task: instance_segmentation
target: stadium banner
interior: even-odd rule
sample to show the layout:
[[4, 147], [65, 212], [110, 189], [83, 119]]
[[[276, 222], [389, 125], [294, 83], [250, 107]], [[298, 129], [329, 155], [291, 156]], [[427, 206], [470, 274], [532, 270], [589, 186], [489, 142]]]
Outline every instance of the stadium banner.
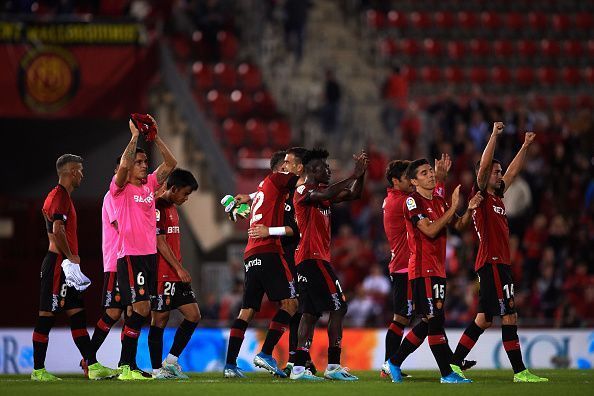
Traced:
[[[520, 341], [526, 366], [532, 368], [551, 368], [566, 367], [588, 369], [594, 368], [594, 329], [543, 330], [520, 330]], [[222, 371], [225, 361], [229, 330], [198, 327], [180, 358], [180, 363], [186, 372]], [[345, 329], [343, 339], [342, 364], [354, 370], [379, 370], [383, 362], [385, 329]], [[33, 365], [33, 355], [31, 338], [33, 329], [17, 329], [5, 328], [0, 330], [0, 370], [1, 374], [30, 373]], [[80, 355], [74, 344], [69, 329], [59, 328], [51, 330], [46, 366], [49, 371], [59, 373], [79, 372]], [[509, 362], [501, 343], [501, 333], [498, 329], [485, 332], [468, 357], [478, 361], [477, 369], [510, 368]], [[247, 371], [254, 371], [253, 358], [260, 350], [265, 336], [265, 331], [248, 329], [238, 359], [239, 366]], [[115, 368], [120, 354], [120, 328], [114, 328], [99, 351], [98, 360], [105, 364]], [[417, 369], [436, 369], [436, 364], [426, 342], [406, 360], [403, 366], [406, 370]], [[327, 335], [325, 329], [316, 329], [311, 354], [318, 367], [325, 368], [327, 356]], [[137, 360], [140, 368], [151, 369], [147, 343], [148, 329], [144, 328], [140, 336]], [[280, 367], [284, 367], [287, 354], [288, 338], [286, 332], [274, 352]], [[171, 347], [176, 329], [167, 327], [164, 336], [164, 354]], [[454, 349], [462, 333], [461, 329], [447, 330], [450, 345]]]
[[157, 50], [142, 25], [135, 23], [91, 23], [69, 22], [45, 23], [0, 21], [0, 84], [0, 117], [21, 118], [95, 118], [104, 117], [116, 119], [128, 117], [131, 110], [142, 111], [146, 108], [146, 89], [158, 66]]

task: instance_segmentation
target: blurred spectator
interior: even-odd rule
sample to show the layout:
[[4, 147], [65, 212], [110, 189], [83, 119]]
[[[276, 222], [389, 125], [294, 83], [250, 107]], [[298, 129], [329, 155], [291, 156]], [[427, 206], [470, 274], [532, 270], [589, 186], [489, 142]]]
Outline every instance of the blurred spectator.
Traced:
[[322, 123], [326, 133], [333, 133], [337, 126], [340, 109], [340, 105], [342, 93], [341, 87], [335, 77], [333, 71], [327, 70], [325, 75], [324, 96], [324, 106], [322, 110]]
[[396, 128], [399, 125], [405, 110], [407, 108], [408, 92], [408, 82], [401, 74], [400, 66], [392, 66], [391, 72], [384, 83], [382, 89], [382, 97], [384, 100], [384, 107], [381, 115], [383, 124], [386, 132], [389, 136], [393, 136]]
[[303, 45], [308, 12], [310, 5], [310, 0], [285, 0], [285, 19], [284, 23], [285, 35], [285, 41], [286, 47], [294, 53], [296, 62], [300, 64], [303, 54]]
[[509, 227], [512, 233], [522, 235], [524, 230], [524, 226], [527, 214], [532, 204], [532, 196], [529, 185], [521, 175], [518, 175], [513, 183], [508, 188], [504, 196], [503, 200], [508, 221]]

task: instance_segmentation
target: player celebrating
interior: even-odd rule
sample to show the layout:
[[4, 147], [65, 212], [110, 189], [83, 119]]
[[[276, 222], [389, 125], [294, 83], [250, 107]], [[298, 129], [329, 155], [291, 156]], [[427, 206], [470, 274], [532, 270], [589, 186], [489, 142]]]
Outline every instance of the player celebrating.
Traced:
[[547, 378], [536, 376], [527, 370], [523, 362], [517, 330], [517, 315], [514, 303], [514, 285], [512, 277], [509, 242], [509, 231], [505, 208], [502, 198], [523, 167], [528, 149], [535, 137], [534, 133], [527, 131], [523, 145], [509, 166], [507, 172], [503, 176], [501, 163], [493, 157], [497, 139], [504, 129], [503, 122], [496, 122], [489, 140], [478, 165], [476, 184], [474, 189], [481, 192], [485, 198], [484, 202], [475, 209], [473, 217], [475, 227], [479, 240], [479, 247], [475, 264], [475, 270], [479, 277], [480, 288], [478, 313], [475, 319], [464, 332], [457, 346], [453, 359], [453, 369], [458, 371], [461, 362], [469, 353], [485, 329], [491, 327], [494, 316], [500, 316], [502, 321], [502, 341], [514, 372], [514, 382], [547, 382]]
[[[49, 242], [49, 248], [41, 267], [40, 303], [39, 314], [33, 334], [34, 369], [30, 378], [35, 381], [53, 381], [61, 379], [45, 371], [45, 361], [50, 331], [53, 326], [56, 312], [64, 311], [69, 318], [73, 339], [88, 367], [88, 375], [90, 379], [110, 378], [116, 375], [117, 371], [104, 367], [98, 362], [86, 328], [86, 314], [84, 308], [82, 292], [86, 286], [80, 287], [80, 283], [72, 286], [66, 282], [70, 277], [63, 269], [63, 262], [80, 276], [77, 231], [77, 215], [71, 196], [72, 191], [79, 187], [83, 177], [83, 160], [79, 155], [65, 154], [58, 158], [56, 165], [59, 180], [58, 185], [51, 190], [44, 202], [42, 212], [45, 219]], [[78, 279], [89, 281], [83, 275]]]
[[310, 372], [305, 366], [316, 322], [324, 312], [329, 312], [328, 331], [329, 344], [328, 353], [328, 364], [324, 377], [329, 379], [351, 381], [359, 379], [340, 365], [342, 330], [342, 322], [347, 310], [347, 304], [338, 280], [330, 263], [330, 223], [331, 203], [358, 199], [361, 195], [368, 158], [364, 152], [354, 158], [356, 162], [353, 175], [328, 187], [331, 175], [330, 167], [326, 160], [329, 154], [325, 149], [313, 149], [304, 156], [305, 174], [304, 184], [297, 188], [294, 200], [297, 223], [301, 234], [301, 239], [295, 253], [303, 313], [299, 329], [298, 345], [295, 356], [295, 363], [289, 377], [294, 380], [323, 380]]
[[[453, 191], [451, 208], [442, 196], [433, 193], [436, 186], [435, 172], [426, 159], [419, 159], [410, 163], [406, 175], [417, 190], [405, 199], [404, 215], [406, 220], [407, 237], [410, 253], [408, 275], [412, 283], [412, 297], [416, 312], [423, 315], [428, 320], [428, 336], [430, 348], [440, 369], [442, 383], [460, 383], [471, 382], [452, 371], [450, 364], [451, 351], [447, 343], [444, 327], [444, 305], [446, 290], [445, 257], [446, 249], [446, 225], [454, 219], [454, 228], [461, 229], [470, 223], [471, 212], [480, 203], [481, 195], [477, 194], [471, 199], [468, 208], [462, 217], [457, 217], [455, 211], [459, 202], [459, 186]], [[404, 343], [396, 353], [387, 361], [393, 382], [402, 382], [400, 366], [406, 354], [406, 346]]]
[[[110, 185], [110, 190], [117, 213], [118, 231], [117, 273], [123, 305], [132, 305], [132, 314], [126, 318], [122, 338], [122, 348], [119, 367], [121, 373], [117, 378], [121, 380], [141, 380], [153, 378], [143, 376], [141, 372], [135, 368], [137, 345], [141, 327], [150, 313], [150, 296], [156, 295], [156, 254], [157, 250], [155, 208], [155, 192], [170, 174], [177, 164], [176, 160], [160, 137], [156, 135], [155, 142], [164, 160], [154, 173], [148, 174], [148, 159], [143, 150], [137, 150], [139, 130], [131, 119], [129, 125], [132, 137], [123, 154], [117, 172]], [[151, 116], [152, 126], [157, 133], [157, 124]]]
[[[244, 255], [245, 276], [242, 308], [230, 331], [224, 377], [229, 378], [244, 378], [245, 374], [237, 366], [236, 360], [242, 344], [245, 331], [255, 312], [259, 311], [264, 292], [270, 301], [280, 301], [280, 308], [272, 319], [261, 352], [255, 356], [253, 364], [283, 378], [287, 375], [279, 369], [272, 355], [273, 348], [277, 344], [298, 307], [294, 280], [288, 265], [283, 256], [283, 251], [279, 236], [287, 233], [283, 224], [285, 200], [290, 190], [294, 189], [299, 177], [293, 173], [279, 172], [271, 172], [259, 185], [257, 193], [253, 197], [250, 216], [250, 228], [260, 224], [269, 227], [269, 236], [264, 238], [252, 237], [250, 232]], [[250, 200], [249, 196], [238, 197], [242, 203]]]
[[[198, 189], [198, 183], [190, 171], [179, 169], [175, 169], [168, 178], [165, 191], [156, 202], [158, 266], [157, 287], [157, 297], [151, 300], [152, 312], [152, 321], [148, 337], [149, 348], [154, 378], [159, 379], [167, 379], [171, 378], [188, 379], [188, 376], [182, 373], [178, 358], [188, 343], [201, 317], [194, 293], [191, 287], [191, 277], [188, 271], [183, 267], [180, 246], [180, 232], [178, 212], [176, 206], [180, 206], [187, 201], [190, 194]], [[178, 328], [175, 335], [173, 344], [165, 360], [161, 363], [163, 347], [163, 333], [169, 318], [169, 311], [177, 308], [185, 318]]]

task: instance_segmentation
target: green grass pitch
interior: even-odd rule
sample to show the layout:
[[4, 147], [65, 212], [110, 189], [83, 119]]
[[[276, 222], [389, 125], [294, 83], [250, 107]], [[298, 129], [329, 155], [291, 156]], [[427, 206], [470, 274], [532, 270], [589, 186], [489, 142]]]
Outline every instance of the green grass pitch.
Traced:
[[120, 382], [115, 380], [99, 381], [89, 381], [78, 375], [63, 375], [63, 381], [52, 383], [32, 383], [26, 375], [14, 375], [0, 376], [0, 395], [34, 396], [72, 396], [76, 395], [95, 396], [103, 395], [110, 396], [190, 395], [195, 396], [214, 395], [219, 396], [260, 396], [265, 395], [288, 396], [347, 396], [404, 395], [409, 396], [420, 395], [443, 396], [488, 395], [507, 396], [532, 395], [543, 396], [547, 395], [562, 396], [594, 395], [594, 370], [533, 370], [536, 374], [548, 377], [551, 382], [539, 384], [517, 384], [512, 382], [513, 377], [510, 370], [470, 370], [466, 376], [476, 381], [472, 384], [452, 385], [440, 384], [438, 371], [409, 371], [413, 378], [407, 379], [401, 384], [393, 384], [387, 379], [380, 379], [377, 371], [353, 372], [361, 378], [358, 382], [344, 382], [328, 381], [316, 383], [295, 382], [285, 379], [276, 379], [265, 373], [248, 373], [249, 378], [244, 380], [224, 379], [221, 373], [192, 374], [190, 381], [166, 381]]

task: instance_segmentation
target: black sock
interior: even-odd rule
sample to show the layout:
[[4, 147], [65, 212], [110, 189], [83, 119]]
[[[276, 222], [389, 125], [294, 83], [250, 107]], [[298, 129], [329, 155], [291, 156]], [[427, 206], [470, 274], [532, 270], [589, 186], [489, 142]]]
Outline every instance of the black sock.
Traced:
[[399, 367], [401, 366], [405, 359], [419, 347], [427, 336], [428, 330], [428, 323], [424, 321], [421, 321], [416, 325], [408, 332], [406, 336], [402, 341], [400, 346], [397, 351], [390, 359], [393, 364]]
[[73, 339], [83, 358], [86, 360], [88, 365], [91, 365], [97, 362], [95, 350], [91, 342], [86, 326], [86, 313], [84, 310], [75, 314], [70, 317], [70, 326]]
[[162, 364], [163, 350], [163, 337], [164, 329], [156, 326], [151, 326], [149, 330], [148, 339], [148, 344], [151, 363], [153, 369], [157, 369], [161, 368]]
[[129, 365], [131, 368], [136, 367], [136, 354], [138, 342], [138, 337], [139, 337], [141, 328], [147, 318], [134, 311], [130, 317], [126, 318], [125, 325], [122, 332], [122, 348], [119, 365]]
[[268, 355], [271, 355], [274, 348], [284, 333], [287, 329], [291, 316], [286, 310], [279, 309], [271, 321], [269, 327], [265, 340], [262, 347], [262, 352]]
[[309, 350], [305, 348], [300, 348], [298, 347], [295, 352], [295, 360], [294, 365], [296, 366], [300, 366], [305, 367], [306, 362], [310, 359]]
[[105, 340], [110, 331], [113, 326], [117, 321], [112, 319], [107, 313], [104, 313], [97, 323], [91, 339], [91, 342], [96, 353]]
[[385, 360], [387, 360], [396, 353], [401, 344], [405, 325], [402, 324], [396, 321], [392, 321], [387, 331], [385, 339]]
[[174, 341], [169, 353], [174, 356], [179, 357], [190, 340], [198, 323], [189, 321], [185, 319], [180, 325], [177, 330], [174, 339]]
[[298, 311], [291, 319], [289, 323], [289, 356], [288, 363], [294, 363], [295, 356], [295, 352], [297, 347], [298, 339], [298, 329], [302, 314]]
[[452, 361], [452, 363], [458, 366], [461, 366], [462, 362], [467, 356], [472, 348], [473, 348], [479, 337], [483, 334], [484, 330], [481, 328], [473, 321], [466, 329], [460, 339], [455, 351]]
[[517, 325], [502, 325], [502, 339], [504, 347], [509, 359], [513, 369], [514, 373], [518, 373], [525, 370], [526, 368], [523, 362], [522, 357], [520, 346], [519, 338], [517, 334]]
[[237, 363], [237, 357], [239, 353], [244, 337], [248, 324], [249, 323], [241, 319], [236, 319], [233, 324], [232, 328], [230, 330], [229, 342], [228, 346], [226, 362], [227, 364], [236, 365]]
[[428, 339], [431, 351], [439, 367], [442, 377], [449, 375], [452, 371], [450, 364], [452, 353], [447, 341], [443, 324], [444, 320], [443, 316], [437, 316], [429, 319], [428, 332]]
[[341, 347], [329, 347], [328, 350], [328, 364], [340, 364]]
[[55, 316], [38, 316], [36, 325], [32, 336], [34, 357], [34, 368], [35, 370], [44, 368], [44, 364], [47, 350], [50, 331], [55, 321]]

